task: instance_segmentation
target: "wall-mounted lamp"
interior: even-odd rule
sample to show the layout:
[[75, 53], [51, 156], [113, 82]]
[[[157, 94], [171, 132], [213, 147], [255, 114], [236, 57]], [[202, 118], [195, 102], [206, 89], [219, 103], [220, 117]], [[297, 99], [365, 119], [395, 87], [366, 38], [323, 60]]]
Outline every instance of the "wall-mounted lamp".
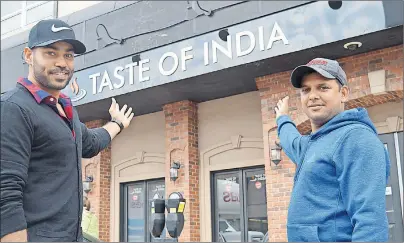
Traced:
[[175, 182], [178, 178], [178, 170], [179, 170], [181, 166], [180, 167], [180, 163], [176, 162], [173, 162], [170, 169], [170, 179]]
[[83, 182], [83, 191], [86, 193], [90, 192], [92, 188], [91, 184], [93, 181], [93, 176], [87, 176]]
[[[96, 28], [97, 42], [97, 49], [100, 49], [105, 47], [111, 44], [112, 43], [122, 44], [124, 43], [124, 39], [118, 39], [111, 37], [105, 25], [103, 24], [98, 24]], [[101, 25], [104, 29], [108, 37], [108, 38], [103, 37], [102, 38], [98, 32], [98, 29]], [[114, 41], [109, 41], [109, 44], [106, 40], [108, 39], [112, 40]]]
[[279, 143], [275, 141], [275, 145], [272, 147], [271, 148], [271, 152], [270, 157], [272, 162], [276, 165], [278, 165], [281, 161], [281, 152], [282, 148]]
[[211, 16], [213, 15], [213, 11], [210, 11], [212, 10], [202, 8], [199, 2], [200, 1], [189, 1], [189, 0], [187, 2], [187, 6], [188, 12], [192, 9], [198, 16], [201, 12], [202, 13], [207, 16]]

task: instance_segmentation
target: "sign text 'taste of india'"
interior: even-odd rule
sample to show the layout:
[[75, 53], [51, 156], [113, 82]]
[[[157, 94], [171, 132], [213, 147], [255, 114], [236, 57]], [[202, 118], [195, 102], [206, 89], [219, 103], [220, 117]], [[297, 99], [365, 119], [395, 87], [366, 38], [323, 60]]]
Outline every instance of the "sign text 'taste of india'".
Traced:
[[[279, 41], [285, 45], [289, 44], [288, 40], [278, 23], [276, 21], [271, 28], [260, 26], [254, 32], [250, 31], [243, 31], [233, 34], [229, 33], [226, 41], [220, 39], [200, 42], [199, 46], [195, 48], [193, 45], [188, 45], [176, 51], [171, 44], [172, 50], [163, 53], [154, 61], [155, 55], [148, 56], [147, 52], [140, 54], [140, 60], [133, 62], [118, 64], [111, 68], [111, 64], [106, 69], [91, 73], [87, 77], [91, 82], [91, 90], [80, 90], [77, 84], [77, 77], [82, 75], [76, 74], [72, 81], [71, 86], [75, 94], [72, 98], [73, 101], [77, 101], [85, 97], [90, 91], [92, 95], [101, 94], [105, 92], [109, 92], [125, 88], [125, 87], [141, 83], [149, 82], [153, 79], [150, 74], [154, 74], [157, 70], [160, 79], [166, 77], [175, 75], [176, 72], [188, 72], [200, 65], [207, 66], [212, 65], [248, 55], [253, 52], [256, 48], [260, 51], [268, 50], [272, 48], [274, 43]], [[83, 81], [79, 80], [82, 88]]]

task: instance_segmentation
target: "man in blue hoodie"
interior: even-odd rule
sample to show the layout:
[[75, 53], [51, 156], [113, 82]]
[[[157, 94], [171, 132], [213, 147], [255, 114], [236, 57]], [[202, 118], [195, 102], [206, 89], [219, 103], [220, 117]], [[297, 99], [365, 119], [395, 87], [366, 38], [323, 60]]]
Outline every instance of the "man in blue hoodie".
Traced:
[[389, 157], [366, 110], [362, 107], [349, 110], [344, 109], [345, 104], [348, 100], [349, 90], [346, 75], [337, 61], [320, 58], [316, 58], [305, 65], [299, 66], [292, 72], [291, 81], [293, 86], [300, 89], [302, 108], [310, 120], [312, 130], [309, 135], [301, 135], [288, 115], [288, 96], [279, 101], [275, 110], [276, 114], [277, 130], [281, 145], [287, 155], [297, 166], [294, 181], [294, 185], [288, 212], [287, 232], [289, 241], [325, 241], [329, 242], [360, 241], [388, 241], [388, 224], [385, 205], [385, 190], [390, 168]]

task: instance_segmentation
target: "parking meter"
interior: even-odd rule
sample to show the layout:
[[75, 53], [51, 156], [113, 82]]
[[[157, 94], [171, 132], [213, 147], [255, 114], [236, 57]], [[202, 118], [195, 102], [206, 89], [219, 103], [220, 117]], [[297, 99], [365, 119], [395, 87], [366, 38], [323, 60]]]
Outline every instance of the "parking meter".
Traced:
[[168, 212], [166, 221], [166, 227], [170, 236], [173, 238], [178, 238], [180, 235], [183, 229], [184, 225], [184, 214], [183, 214], [186, 202], [186, 201], [179, 192], [175, 192], [171, 194], [170, 195], [168, 199], [167, 198], [166, 207]]
[[155, 237], [158, 238], [160, 237], [164, 229], [165, 225], [165, 200], [159, 198], [159, 195], [156, 193], [151, 202], [151, 220], [149, 226], [150, 233]]

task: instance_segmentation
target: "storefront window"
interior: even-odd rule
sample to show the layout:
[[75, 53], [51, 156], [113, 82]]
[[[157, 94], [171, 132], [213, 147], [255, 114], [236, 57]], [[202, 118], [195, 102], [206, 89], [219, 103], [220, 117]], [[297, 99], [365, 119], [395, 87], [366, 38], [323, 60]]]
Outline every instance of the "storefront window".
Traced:
[[[154, 240], [150, 233], [148, 224], [149, 224], [151, 217], [150, 202], [157, 192], [160, 198], [165, 199], [165, 183], [164, 179], [162, 180], [145, 181], [126, 184], [124, 187], [125, 207], [123, 212], [124, 222], [123, 231], [124, 241], [131, 242], [150, 242]], [[165, 235], [165, 229], [164, 231], [162, 235]]]
[[247, 200], [247, 215], [248, 219], [247, 222], [248, 234], [248, 238], [254, 241], [257, 235], [259, 240], [261, 237], [261, 233], [265, 235], [268, 230], [267, 213], [266, 183], [266, 179], [265, 174], [261, 171], [246, 171], [246, 178], [247, 184], [246, 188]]
[[266, 190], [264, 169], [251, 169], [249, 170], [240, 170], [229, 172], [220, 172], [214, 174], [214, 208], [215, 212], [214, 221], [214, 241], [243, 242], [262, 241], [268, 229], [266, 203]]
[[135, 184], [127, 187], [128, 189], [127, 194], [128, 192], [128, 201], [127, 206], [128, 204], [127, 227], [127, 237], [129, 242], [145, 242], [145, 238], [146, 222], [145, 217], [146, 205], [146, 201], [144, 184], [142, 183], [140, 184]]
[[222, 234], [226, 241], [241, 241], [241, 216], [240, 193], [240, 187], [239, 176], [237, 172], [235, 173], [228, 173], [218, 174], [216, 177], [216, 207], [215, 205], [217, 217], [218, 233]]

